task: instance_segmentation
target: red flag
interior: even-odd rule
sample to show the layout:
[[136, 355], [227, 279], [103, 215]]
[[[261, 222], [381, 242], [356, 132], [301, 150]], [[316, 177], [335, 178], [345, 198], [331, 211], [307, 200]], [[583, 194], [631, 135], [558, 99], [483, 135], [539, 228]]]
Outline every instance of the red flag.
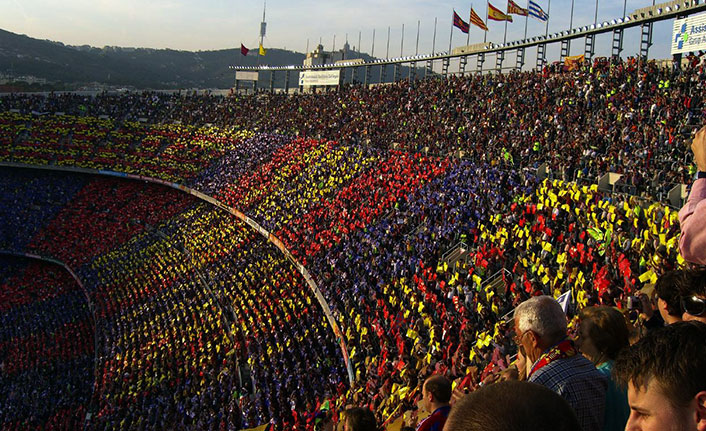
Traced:
[[458, 28], [463, 32], [465, 33], [469, 33], [469, 24], [462, 20], [460, 16], [454, 10], [453, 15], [453, 25]]
[[249, 51], [248, 47], [247, 49], [241, 42], [241, 53], [243, 56], [247, 56]]

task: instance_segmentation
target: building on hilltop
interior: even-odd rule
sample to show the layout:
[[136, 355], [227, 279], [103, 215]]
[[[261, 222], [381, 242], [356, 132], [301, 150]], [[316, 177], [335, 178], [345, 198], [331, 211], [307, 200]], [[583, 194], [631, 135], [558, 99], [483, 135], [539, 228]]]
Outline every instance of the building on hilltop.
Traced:
[[330, 52], [325, 51], [323, 45], [319, 44], [314, 50], [306, 54], [306, 57], [303, 63], [304, 67], [318, 66], [326, 64], [332, 64], [338, 61], [360, 58], [360, 53], [355, 50], [355, 46], [352, 51], [348, 42], [345, 42], [343, 48], [339, 50]]

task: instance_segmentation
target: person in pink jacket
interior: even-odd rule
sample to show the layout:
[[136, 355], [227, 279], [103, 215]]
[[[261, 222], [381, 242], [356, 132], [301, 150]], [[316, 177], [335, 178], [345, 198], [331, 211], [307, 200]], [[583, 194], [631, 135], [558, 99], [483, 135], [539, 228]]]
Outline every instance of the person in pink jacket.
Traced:
[[700, 264], [706, 264], [706, 127], [702, 127], [696, 134], [691, 146], [694, 156], [694, 161], [698, 170], [687, 202], [679, 212], [679, 218], [681, 227], [680, 250], [683, 257], [688, 261]]

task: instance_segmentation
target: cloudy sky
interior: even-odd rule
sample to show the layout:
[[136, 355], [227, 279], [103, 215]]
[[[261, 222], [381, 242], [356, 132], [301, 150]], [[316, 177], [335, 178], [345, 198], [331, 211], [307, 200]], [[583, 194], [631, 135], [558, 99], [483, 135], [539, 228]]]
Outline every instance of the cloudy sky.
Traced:
[[[257, 47], [263, 1], [193, 0], [1, 0], [0, 28], [36, 38], [53, 40], [73, 45], [142, 47], [190, 50], [206, 50], [238, 47], [242, 43], [249, 47]], [[451, 17], [453, 8], [466, 20], [472, 3], [463, 1], [381, 0], [329, 1], [297, 0], [268, 0], [267, 5], [267, 34], [264, 46], [289, 49], [304, 52], [308, 43], [311, 50], [320, 39], [328, 51], [336, 38], [336, 48], [341, 48], [347, 33], [350, 46], [357, 46], [360, 33], [362, 50], [368, 53], [372, 50], [374, 29], [376, 33], [374, 56], [385, 57], [387, 49], [387, 33], [390, 26], [390, 56], [415, 54], [418, 21], [420, 26], [419, 53], [432, 52], [434, 20], [438, 18], [435, 51], [448, 50]], [[571, 0], [553, 0], [550, 9], [549, 31], [554, 32], [570, 28]], [[668, 43], [671, 36], [671, 21], [656, 25], [651, 57], [666, 59], [669, 55]], [[593, 24], [596, 3], [591, 0], [576, 0], [572, 26]], [[624, 0], [598, 0], [598, 22], [623, 16]], [[635, 55], [639, 49], [639, 28], [626, 32], [624, 55]], [[508, 28], [508, 40], [522, 39], [526, 19], [518, 16]], [[491, 22], [487, 41], [502, 42], [504, 27], [502, 23]], [[611, 35], [599, 36], [597, 54], [604, 55], [610, 53]], [[544, 24], [530, 18], [528, 25], [528, 36], [544, 34]], [[651, 5], [653, 0], [627, 0], [627, 11]], [[483, 33], [472, 26], [470, 43], [483, 42]], [[466, 35], [455, 30], [453, 46], [465, 45]], [[476, 0], [474, 8], [481, 16], [485, 15], [485, 1]], [[583, 52], [583, 40], [573, 42], [572, 55]], [[490, 1], [496, 6], [505, 8], [505, 0]], [[550, 0], [537, 0], [547, 11]], [[525, 5], [527, 0], [518, 0], [518, 4]], [[555, 51], [558, 58], [558, 46], [549, 52]], [[402, 43], [402, 25], [405, 29]]]

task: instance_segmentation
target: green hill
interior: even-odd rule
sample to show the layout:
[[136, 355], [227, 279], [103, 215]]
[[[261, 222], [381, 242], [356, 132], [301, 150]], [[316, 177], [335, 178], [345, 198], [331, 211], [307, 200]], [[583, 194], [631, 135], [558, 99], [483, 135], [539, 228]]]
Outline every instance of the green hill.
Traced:
[[[257, 60], [255, 56], [242, 57], [239, 49], [194, 52], [163, 49], [108, 47], [98, 48], [87, 46], [74, 47], [51, 41], [34, 39], [27, 36], [0, 30], [0, 74], [11, 77], [30, 76], [46, 80], [55, 86], [73, 89], [93, 83], [116, 87], [131, 87], [137, 89], [223, 88], [232, 88], [234, 80], [233, 73], [228, 70], [228, 65], [256, 65]], [[270, 48], [264, 60], [270, 65], [302, 64], [305, 54], [280, 49]]]

